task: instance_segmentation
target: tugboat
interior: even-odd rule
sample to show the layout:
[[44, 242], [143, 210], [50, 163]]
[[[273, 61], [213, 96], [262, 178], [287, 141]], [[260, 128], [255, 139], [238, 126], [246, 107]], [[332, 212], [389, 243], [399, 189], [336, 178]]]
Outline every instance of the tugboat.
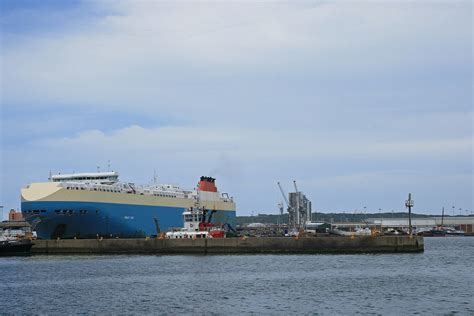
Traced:
[[35, 235], [31, 230], [31, 226], [27, 222], [19, 220], [10, 220], [6, 221], [0, 222], [0, 256], [15, 255], [23, 255], [28, 254], [33, 244], [31, 240]]
[[31, 240], [27, 239], [19, 239], [11, 237], [0, 236], [0, 256], [24, 255], [28, 255], [33, 244]]
[[[225, 238], [226, 233], [224, 227], [218, 224], [212, 223], [211, 221], [213, 214], [217, 211], [213, 210], [208, 210], [204, 208], [195, 208], [191, 207], [185, 211], [181, 214], [183, 215], [184, 227], [178, 230], [166, 233], [166, 238], [174, 239], [183, 238], [189, 238], [193, 239], [200, 238]], [[209, 216], [206, 215], [210, 212]]]

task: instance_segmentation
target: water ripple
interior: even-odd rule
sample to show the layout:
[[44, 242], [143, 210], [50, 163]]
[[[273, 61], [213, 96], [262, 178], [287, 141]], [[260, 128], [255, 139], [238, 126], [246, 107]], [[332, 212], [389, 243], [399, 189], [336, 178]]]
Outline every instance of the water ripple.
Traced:
[[0, 311], [15, 314], [184, 314], [196, 313], [213, 315], [232, 314], [357, 314], [453, 314], [472, 315], [474, 311], [472, 298], [473, 286], [474, 238], [425, 238], [425, 254], [343, 255], [241, 255], [207, 256], [36, 256], [25, 258], [0, 258]]

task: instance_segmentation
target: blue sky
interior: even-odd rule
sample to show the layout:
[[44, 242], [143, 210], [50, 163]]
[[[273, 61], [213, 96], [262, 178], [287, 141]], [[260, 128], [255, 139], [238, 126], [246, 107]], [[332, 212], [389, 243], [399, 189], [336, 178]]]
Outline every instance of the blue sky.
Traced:
[[237, 199], [239, 214], [276, 213], [281, 198], [275, 182], [280, 181], [288, 191], [294, 178], [313, 203], [316, 211], [347, 211], [402, 210], [407, 193], [413, 193], [418, 213], [439, 213], [442, 206], [473, 211], [472, 6], [471, 1], [357, 2], [333, 1], [283, 2], [164, 2], [117, 1], [2, 1], [1, 21], [2, 161], [0, 204], [6, 209], [19, 208], [19, 189], [27, 183], [46, 180], [49, 172], [91, 171], [99, 165], [106, 169], [108, 159], [125, 181], [148, 183], [156, 169], [160, 180], [191, 188], [201, 174], [216, 176], [220, 191], [227, 191]]

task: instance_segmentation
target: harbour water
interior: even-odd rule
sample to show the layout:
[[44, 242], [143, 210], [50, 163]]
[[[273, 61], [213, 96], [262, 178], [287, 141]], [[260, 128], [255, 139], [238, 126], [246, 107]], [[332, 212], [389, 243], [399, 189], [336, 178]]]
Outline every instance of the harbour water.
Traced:
[[474, 237], [454, 237], [450, 238], [425, 238], [425, 253], [406, 254], [356, 255], [258, 255], [160, 256], [40, 256], [0, 258], [0, 313], [23, 314], [27, 313], [42, 314], [160, 314], [164, 313], [235, 314], [241, 313], [272, 314], [449, 314], [474, 315], [474, 275]]

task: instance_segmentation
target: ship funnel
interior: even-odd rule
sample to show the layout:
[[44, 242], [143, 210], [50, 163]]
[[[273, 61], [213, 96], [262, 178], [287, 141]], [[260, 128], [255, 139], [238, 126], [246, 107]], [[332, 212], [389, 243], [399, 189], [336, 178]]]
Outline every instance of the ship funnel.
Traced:
[[198, 186], [198, 187], [200, 191], [217, 192], [217, 188], [215, 185], [215, 178], [203, 176], [200, 179]]

